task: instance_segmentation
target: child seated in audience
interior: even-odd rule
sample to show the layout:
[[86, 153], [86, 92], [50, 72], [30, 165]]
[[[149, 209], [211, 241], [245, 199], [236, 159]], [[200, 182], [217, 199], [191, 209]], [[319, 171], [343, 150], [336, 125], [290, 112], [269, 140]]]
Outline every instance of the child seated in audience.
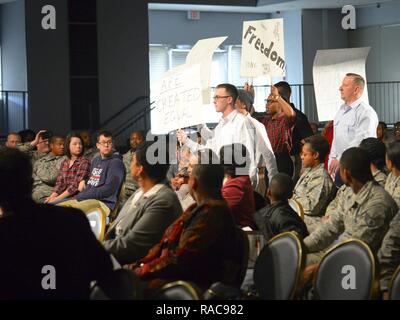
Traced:
[[388, 146], [386, 154], [386, 163], [387, 167], [390, 172], [386, 182], [385, 187], [386, 191], [391, 195], [396, 202], [399, 207], [400, 205], [400, 141], [395, 141]]
[[295, 231], [303, 238], [309, 235], [307, 227], [301, 218], [291, 207], [288, 202], [288, 199], [292, 197], [293, 193], [293, 181], [286, 173], [278, 173], [272, 178], [267, 191], [267, 196], [272, 203], [254, 213], [254, 219], [258, 228], [263, 234], [267, 240], [280, 233], [288, 231]]
[[324, 213], [336, 190], [334, 184], [324, 166], [325, 159], [329, 152], [329, 143], [323, 136], [315, 135], [305, 139], [305, 143], [303, 146], [301, 155], [302, 163], [304, 170], [294, 189], [293, 195], [293, 199], [299, 202], [303, 207], [305, 216], [304, 220], [310, 233], [315, 229]]

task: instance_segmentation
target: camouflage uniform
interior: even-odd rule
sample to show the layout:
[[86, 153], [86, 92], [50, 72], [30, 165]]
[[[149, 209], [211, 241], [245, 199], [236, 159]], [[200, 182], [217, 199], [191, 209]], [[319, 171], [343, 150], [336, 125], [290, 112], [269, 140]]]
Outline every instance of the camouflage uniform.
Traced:
[[94, 159], [95, 157], [100, 155], [99, 150], [95, 147], [91, 147], [87, 149], [85, 149], [83, 156], [84, 154], [84, 157], [91, 161], [92, 161], [93, 157]]
[[373, 173], [373, 177], [376, 182], [384, 188], [387, 180], [387, 176], [383, 171], [377, 170]]
[[324, 167], [323, 162], [314, 168], [306, 168], [294, 188], [293, 199], [299, 201], [303, 208], [305, 216], [304, 220], [310, 233], [316, 228], [325, 212], [325, 210], [332, 198], [335, 191], [335, 186]]
[[391, 172], [387, 178], [385, 186], [386, 191], [391, 195], [396, 202], [399, 207], [400, 205], [400, 176], [397, 177], [392, 174]]
[[[383, 238], [389, 226], [389, 223], [399, 209], [389, 194], [379, 185], [373, 181], [369, 181], [364, 185], [360, 191], [344, 201], [339, 201], [337, 209], [331, 215], [329, 220], [325, 223], [320, 225], [314, 232], [304, 239], [304, 243], [310, 253], [327, 249], [336, 238], [335, 244], [344, 241], [350, 238], [357, 238], [367, 243], [375, 253], [380, 247]], [[313, 261], [312, 257], [307, 257], [308, 263], [317, 261]]]
[[133, 153], [130, 149], [128, 152], [123, 155], [123, 162], [125, 166], [126, 171], [125, 186], [125, 198], [128, 199], [139, 187], [137, 182], [132, 178], [131, 173], [131, 168], [130, 170]]
[[32, 167], [34, 167], [36, 161], [47, 155], [49, 153], [39, 153], [36, 149], [36, 147], [31, 145], [30, 142], [26, 142], [28, 143], [22, 143], [17, 146], [18, 149], [26, 154], [30, 157], [31, 161]]
[[388, 289], [388, 285], [393, 274], [396, 269], [400, 264], [400, 210], [390, 223], [389, 229], [384, 238], [382, 242], [382, 245], [378, 253], [378, 257], [380, 265], [381, 290], [384, 291]]
[[50, 152], [46, 156], [41, 158], [35, 162], [33, 169], [33, 188], [32, 197], [35, 202], [42, 203], [46, 198], [50, 196], [54, 188], [61, 164], [61, 163], [65, 158], [65, 156], [56, 156]]
[[[353, 194], [353, 193], [352, 189], [348, 186], [344, 185], [339, 188], [335, 198], [334, 198], [328, 206], [326, 210], [326, 216], [330, 216], [333, 212], [337, 210], [339, 202], [342, 201], [350, 201], [349, 198], [351, 198]], [[373, 177], [376, 182], [383, 187], [385, 186], [387, 176], [386, 175], [386, 174], [379, 170], [378, 170], [373, 173]]]

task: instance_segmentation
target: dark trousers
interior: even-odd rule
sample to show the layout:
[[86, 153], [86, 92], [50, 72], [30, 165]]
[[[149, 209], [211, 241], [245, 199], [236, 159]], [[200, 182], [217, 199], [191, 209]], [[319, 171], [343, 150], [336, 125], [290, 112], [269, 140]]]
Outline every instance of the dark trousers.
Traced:
[[[294, 170], [293, 162], [289, 154], [283, 154], [275, 154], [278, 172], [288, 174], [292, 179]], [[266, 169], [265, 171], [265, 177], [266, 187], [268, 190], [268, 173]]]

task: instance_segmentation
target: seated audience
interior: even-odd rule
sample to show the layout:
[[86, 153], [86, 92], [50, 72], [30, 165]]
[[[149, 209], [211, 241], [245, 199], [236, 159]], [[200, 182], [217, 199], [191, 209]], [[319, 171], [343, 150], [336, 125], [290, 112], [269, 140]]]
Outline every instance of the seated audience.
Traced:
[[324, 214], [327, 206], [334, 196], [336, 188], [328, 173], [324, 167], [324, 162], [329, 152], [329, 143], [325, 138], [319, 135], [315, 135], [305, 139], [305, 143], [302, 148], [301, 159], [304, 170], [294, 189], [293, 195], [293, 199], [299, 202], [302, 206], [304, 210], [304, 220], [310, 233], [314, 230], [319, 223], [321, 218]]
[[319, 262], [323, 253], [330, 245], [342, 242], [350, 238], [360, 239], [368, 244], [373, 252], [377, 253], [385, 234], [388, 229], [389, 223], [396, 213], [398, 209], [392, 198], [379, 184], [374, 181], [370, 168], [370, 161], [366, 151], [357, 147], [353, 147], [346, 150], [343, 154], [340, 160], [340, 174], [342, 179], [346, 185], [350, 186], [354, 194], [353, 196], [339, 203], [337, 209], [333, 212], [328, 220], [324, 224], [320, 224], [317, 229], [304, 239], [304, 243], [309, 253], [316, 253], [307, 257], [309, 263]]
[[33, 167], [33, 188], [32, 197], [35, 202], [42, 203], [50, 196], [54, 187], [56, 183], [57, 176], [59, 175], [61, 164], [65, 158], [64, 155], [64, 137], [55, 135], [50, 138], [50, 152], [46, 156], [42, 157], [36, 161]]
[[396, 270], [400, 265], [400, 210], [393, 219], [390, 224], [389, 229], [384, 238], [382, 242], [382, 245], [378, 253], [378, 258], [380, 266], [380, 287], [383, 292], [388, 291], [389, 283], [393, 275]]
[[11, 148], [17, 148], [18, 144], [22, 143], [21, 142], [21, 138], [19, 134], [14, 132], [12, 132], [7, 135], [7, 139], [5, 145], [6, 147]]
[[97, 148], [99, 149], [100, 155], [92, 160], [89, 179], [84, 189], [75, 196], [71, 200], [59, 203], [59, 205], [66, 206], [70, 206], [78, 208], [85, 212], [101, 207], [107, 215], [114, 210], [117, 204], [120, 189], [125, 178], [125, 168], [120, 155], [113, 152], [113, 138], [111, 133], [107, 131], [102, 131], [98, 134], [97, 143]]
[[241, 144], [234, 144], [223, 146], [220, 151], [220, 160], [225, 172], [225, 177], [221, 192], [223, 197], [231, 211], [234, 220], [237, 225], [241, 227], [249, 227], [255, 230], [256, 226], [254, 220], [255, 205], [254, 194], [249, 175], [249, 167], [248, 152], [245, 146]]
[[[371, 172], [374, 179], [377, 183], [383, 187], [385, 187], [386, 179], [387, 179], [386, 175], [383, 171], [385, 162], [385, 146], [382, 141], [376, 138], [366, 138], [360, 143], [360, 148], [366, 151], [371, 162], [370, 167]], [[326, 221], [334, 211], [338, 210], [339, 203], [349, 201], [352, 196], [353, 196], [353, 192], [350, 186], [344, 184], [339, 188], [335, 198], [330, 202], [326, 210], [326, 212], [322, 222]]]
[[394, 138], [396, 141], [400, 141], [400, 122], [396, 122], [394, 125]]
[[130, 150], [127, 151], [123, 156], [123, 160], [125, 167], [126, 172], [125, 185], [125, 195], [126, 199], [130, 197], [139, 187], [137, 183], [133, 180], [130, 172], [130, 168], [133, 155], [138, 146], [142, 144], [145, 140], [144, 133], [141, 131], [135, 131], [131, 133], [130, 138]]
[[192, 281], [204, 290], [214, 283], [219, 282], [238, 286], [237, 279], [240, 268], [243, 251], [243, 241], [238, 229], [235, 225], [229, 209], [221, 196], [221, 190], [224, 171], [221, 165], [215, 164], [196, 164], [189, 178], [190, 193], [197, 202], [189, 207], [165, 232], [159, 243], [153, 247], [145, 257], [134, 264], [130, 266], [142, 279], [148, 281], [148, 288], [150, 292], [166, 282], [178, 280]]
[[377, 138], [384, 143], [386, 147], [392, 142], [394, 141], [393, 137], [389, 135], [389, 134], [386, 123], [381, 121], [380, 121], [377, 128]]
[[66, 157], [61, 164], [60, 170], [52, 193], [45, 201], [45, 203], [56, 203], [66, 198], [72, 197], [79, 192], [79, 184], [84, 181], [89, 177], [90, 169], [90, 161], [84, 157], [83, 158], [84, 148], [82, 138], [76, 133], [72, 133], [67, 136], [65, 143], [65, 151]]
[[391, 195], [396, 202], [399, 207], [400, 205], [400, 141], [395, 141], [388, 146], [386, 154], [386, 165], [390, 173], [387, 178], [385, 186], [386, 191]]
[[27, 154], [30, 158], [33, 166], [36, 161], [41, 158], [48, 154], [50, 150], [49, 141], [52, 135], [51, 131], [41, 130], [36, 134], [34, 141], [27, 142], [23, 142], [17, 146], [19, 150]]
[[103, 244], [106, 249], [116, 258], [121, 265], [135, 262], [145, 256], [150, 248], [156, 244], [161, 238], [166, 228], [182, 213], [182, 209], [178, 199], [174, 191], [168, 186], [163, 183], [164, 182], [169, 165], [158, 163], [152, 164], [146, 155], [147, 151], [151, 147], [152, 143], [144, 143], [136, 149], [131, 162], [131, 174], [133, 179], [137, 181], [139, 188], [125, 203], [116, 219], [107, 232]]
[[288, 202], [288, 199], [292, 197], [293, 193], [293, 179], [284, 173], [279, 173], [273, 177], [267, 191], [267, 196], [269, 199], [271, 204], [255, 212], [254, 219], [258, 228], [263, 234], [267, 240], [280, 233], [288, 231], [295, 231], [303, 238], [309, 235], [307, 227], [301, 218], [291, 207]]
[[90, 131], [88, 130], [84, 130], [80, 132], [80, 135], [83, 141], [84, 149], [84, 157], [91, 161], [96, 157], [99, 156], [99, 151], [97, 147], [92, 144], [92, 136]]
[[0, 220], [0, 299], [88, 299], [91, 281], [105, 279], [112, 273], [112, 263], [109, 255], [97, 240], [90, 227], [88, 220], [84, 214], [79, 210], [34, 203], [31, 198], [32, 186], [32, 168], [29, 158], [18, 150], [6, 148], [0, 151], [0, 210], [4, 215]]

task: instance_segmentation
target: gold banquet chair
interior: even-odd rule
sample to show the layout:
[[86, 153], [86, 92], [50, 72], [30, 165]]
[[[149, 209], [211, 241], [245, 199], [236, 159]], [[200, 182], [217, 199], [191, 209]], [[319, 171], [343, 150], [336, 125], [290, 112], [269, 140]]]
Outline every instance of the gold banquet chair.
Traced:
[[314, 290], [316, 298], [322, 300], [368, 300], [377, 298], [379, 290], [379, 285], [377, 265], [375, 256], [367, 244], [359, 239], [349, 239], [335, 246], [325, 253], [316, 271], [314, 279]]
[[388, 289], [389, 295], [389, 299], [392, 300], [400, 300], [400, 264], [393, 275], [389, 285], [389, 291]]
[[254, 281], [255, 287], [261, 299], [272, 300], [287, 300], [296, 298], [301, 285], [305, 261], [305, 252], [303, 243], [296, 232], [284, 232], [272, 238], [262, 250], [256, 261], [254, 269]]
[[292, 199], [289, 199], [288, 202], [292, 209], [300, 216], [303, 221], [304, 219], [304, 210], [301, 204], [301, 203], [296, 200]]
[[89, 221], [91, 229], [96, 236], [99, 241], [103, 241], [105, 232], [106, 222], [106, 214], [104, 210], [100, 207], [97, 208], [87, 213], [86, 215]]
[[192, 282], [179, 280], [165, 284], [159, 291], [153, 299], [154, 300], [202, 300], [203, 298], [202, 292], [200, 288]]

